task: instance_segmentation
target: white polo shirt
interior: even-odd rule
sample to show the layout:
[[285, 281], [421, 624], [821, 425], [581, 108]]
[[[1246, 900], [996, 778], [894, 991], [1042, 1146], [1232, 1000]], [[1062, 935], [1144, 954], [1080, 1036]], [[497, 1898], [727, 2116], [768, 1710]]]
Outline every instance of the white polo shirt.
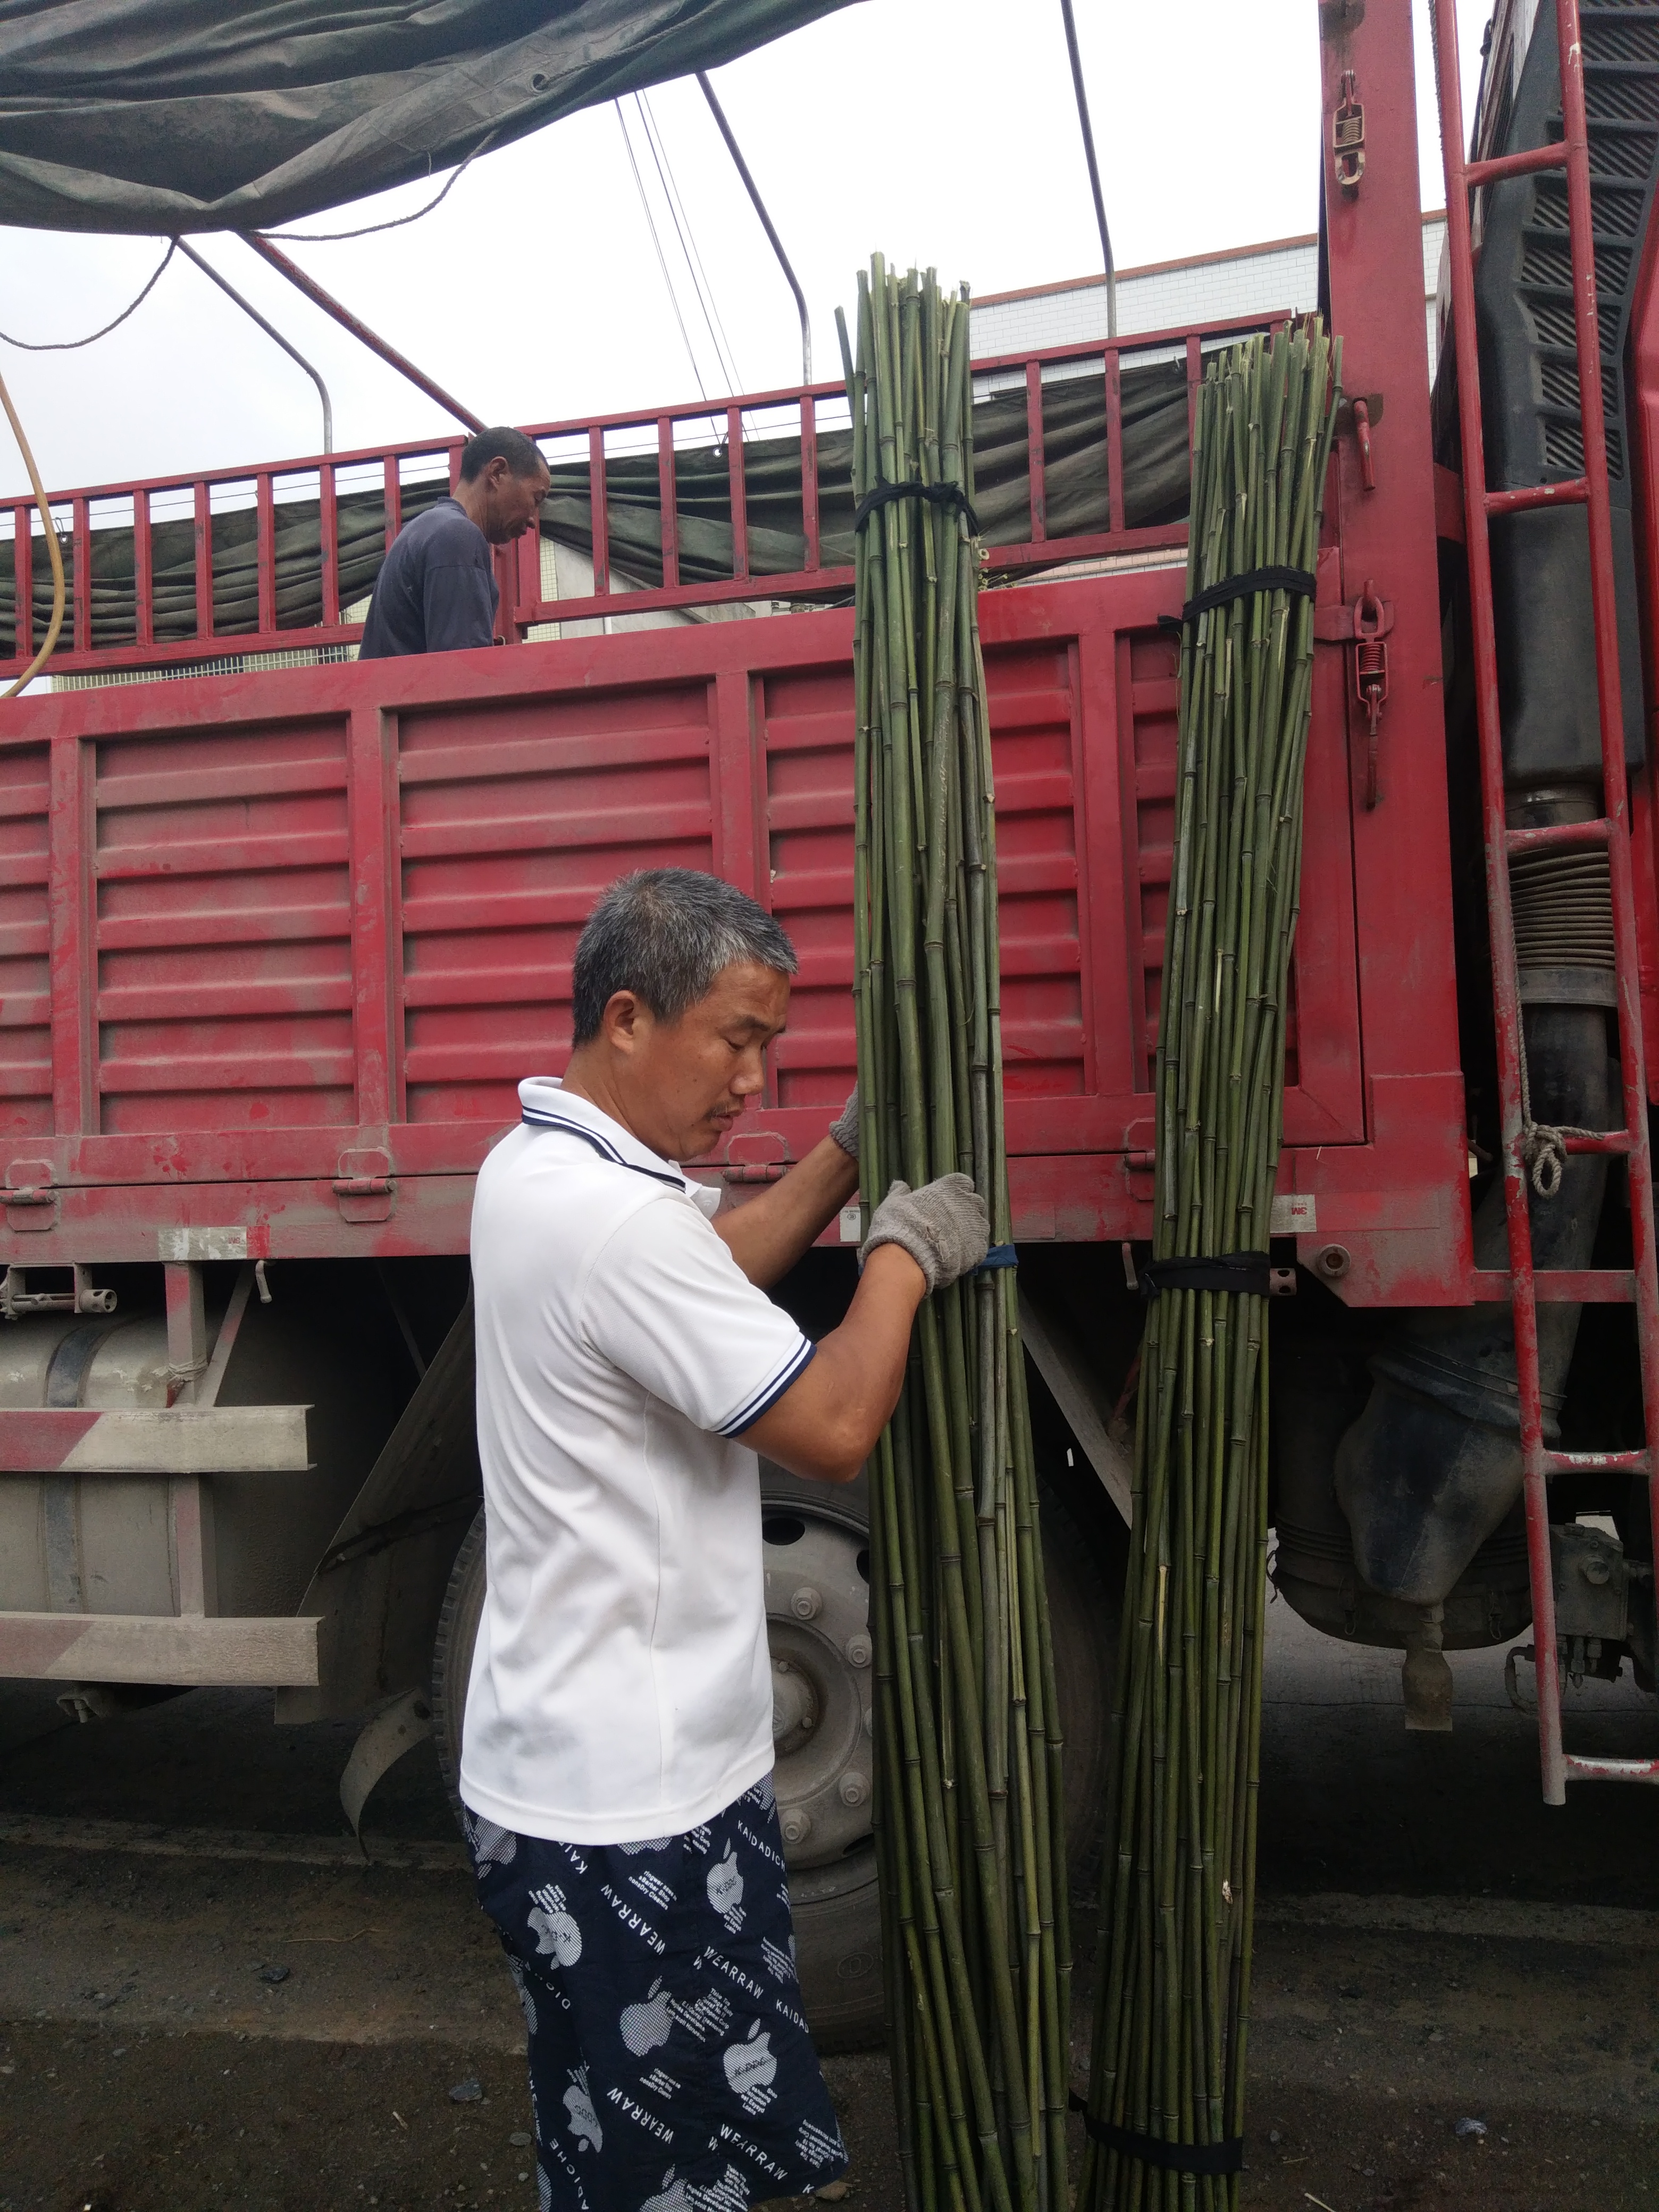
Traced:
[[488, 1583], [465, 1711], [459, 1791], [472, 1810], [519, 1832], [579, 1844], [611, 1844], [678, 1834], [710, 1818], [772, 1768], [772, 1698], [765, 1623], [757, 1457], [732, 1440], [789, 1388], [814, 1352], [793, 1322], [745, 1278], [709, 1221], [717, 1194], [689, 1180], [592, 1104], [537, 1078], [519, 1088], [525, 1121], [488, 1154], [477, 1178], [472, 1220], [478, 1436], [486, 1510]]

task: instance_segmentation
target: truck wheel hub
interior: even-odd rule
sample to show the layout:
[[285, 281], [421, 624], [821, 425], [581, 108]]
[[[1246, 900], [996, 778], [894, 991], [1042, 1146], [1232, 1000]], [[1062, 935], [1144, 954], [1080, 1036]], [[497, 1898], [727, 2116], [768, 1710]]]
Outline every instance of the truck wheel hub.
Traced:
[[853, 1529], [794, 1510], [768, 1512], [763, 1522], [766, 1601], [772, 1672], [775, 1784], [787, 1862], [796, 1872], [830, 1863], [869, 1836], [872, 1764], [869, 1718], [873, 1685], [868, 1623], [868, 1586], [860, 1567], [866, 1540]]

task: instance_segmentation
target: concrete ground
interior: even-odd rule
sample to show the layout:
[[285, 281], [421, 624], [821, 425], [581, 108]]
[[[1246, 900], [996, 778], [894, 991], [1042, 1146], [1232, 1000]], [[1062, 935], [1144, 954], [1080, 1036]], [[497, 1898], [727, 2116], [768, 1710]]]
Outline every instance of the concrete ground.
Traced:
[[[0, 2212], [198, 2212], [198, 2208], [534, 2206], [517, 2011], [491, 1936], [478, 1915], [428, 1747], [389, 1776], [370, 1808], [368, 1858], [345, 1833], [334, 1791], [350, 1729], [274, 1730], [266, 1698], [200, 1691], [120, 1722], [69, 1728], [41, 1690], [0, 1685]], [[1269, 1645], [1246, 2206], [1331, 2212], [1624, 2212], [1659, 2203], [1659, 1791], [1590, 1786], [1555, 1812], [1539, 1802], [1533, 1724], [1507, 1704], [1500, 1654], [1457, 1656], [1457, 1728], [1449, 1738], [1403, 1733], [1394, 1658], [1332, 1646], [1275, 1605]], [[874, 2054], [827, 2063], [853, 2149], [855, 2212], [900, 2212], [884, 2062]], [[1612, 1750], [1659, 1747], [1659, 1714], [1626, 1683], [1574, 1699], [1574, 1740]]]

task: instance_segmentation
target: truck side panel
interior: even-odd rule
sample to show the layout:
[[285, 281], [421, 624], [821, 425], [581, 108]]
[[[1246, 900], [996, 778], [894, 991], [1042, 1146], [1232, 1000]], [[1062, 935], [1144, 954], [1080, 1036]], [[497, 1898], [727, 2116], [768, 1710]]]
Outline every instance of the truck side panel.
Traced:
[[[562, 1064], [574, 938], [599, 889], [625, 868], [672, 863], [712, 868], [772, 906], [800, 945], [802, 981], [765, 1101], [716, 1164], [739, 1197], [815, 1142], [853, 1079], [851, 617], [837, 611], [481, 653], [76, 693], [21, 703], [0, 755], [19, 863], [0, 941], [20, 978], [4, 1077], [5, 1257], [19, 1265], [464, 1251], [471, 1172], [514, 1112], [517, 1079]], [[1009, 1130], [1018, 1233], [1076, 1241], [1149, 1234], [1152, 1080], [1176, 793], [1176, 639], [1184, 572], [1164, 568], [988, 592], [982, 605], [1000, 817]], [[1432, 994], [1451, 988], [1443, 854], [1402, 805], [1362, 818], [1369, 860], [1413, 907], [1411, 1028], [1387, 1047], [1417, 1088], [1405, 1104], [1367, 1103], [1342, 650], [1321, 648], [1286, 1109], [1287, 1188], [1311, 1203], [1283, 1229], [1381, 1237], [1369, 1295], [1423, 1297], [1423, 1232], [1440, 1296], [1460, 1295], [1461, 1106], [1441, 1074]], [[1391, 1111], [1407, 1143], [1398, 1162], [1372, 1158]], [[1418, 1240], [1391, 1275], [1388, 1238]], [[1326, 557], [1321, 597], [1340, 589], [1336, 561]]]

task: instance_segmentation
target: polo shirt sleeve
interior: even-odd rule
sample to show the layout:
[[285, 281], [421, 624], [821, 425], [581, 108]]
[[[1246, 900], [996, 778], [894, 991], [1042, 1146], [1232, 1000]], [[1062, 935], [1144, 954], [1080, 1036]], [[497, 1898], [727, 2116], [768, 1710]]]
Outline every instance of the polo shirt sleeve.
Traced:
[[776, 1402], [809, 1364], [815, 1349], [793, 1320], [743, 1274], [726, 1246], [692, 1205], [668, 1197], [641, 1205], [614, 1231], [591, 1267], [583, 1303], [582, 1326], [589, 1345], [626, 1374], [707, 1432], [737, 1437]]

